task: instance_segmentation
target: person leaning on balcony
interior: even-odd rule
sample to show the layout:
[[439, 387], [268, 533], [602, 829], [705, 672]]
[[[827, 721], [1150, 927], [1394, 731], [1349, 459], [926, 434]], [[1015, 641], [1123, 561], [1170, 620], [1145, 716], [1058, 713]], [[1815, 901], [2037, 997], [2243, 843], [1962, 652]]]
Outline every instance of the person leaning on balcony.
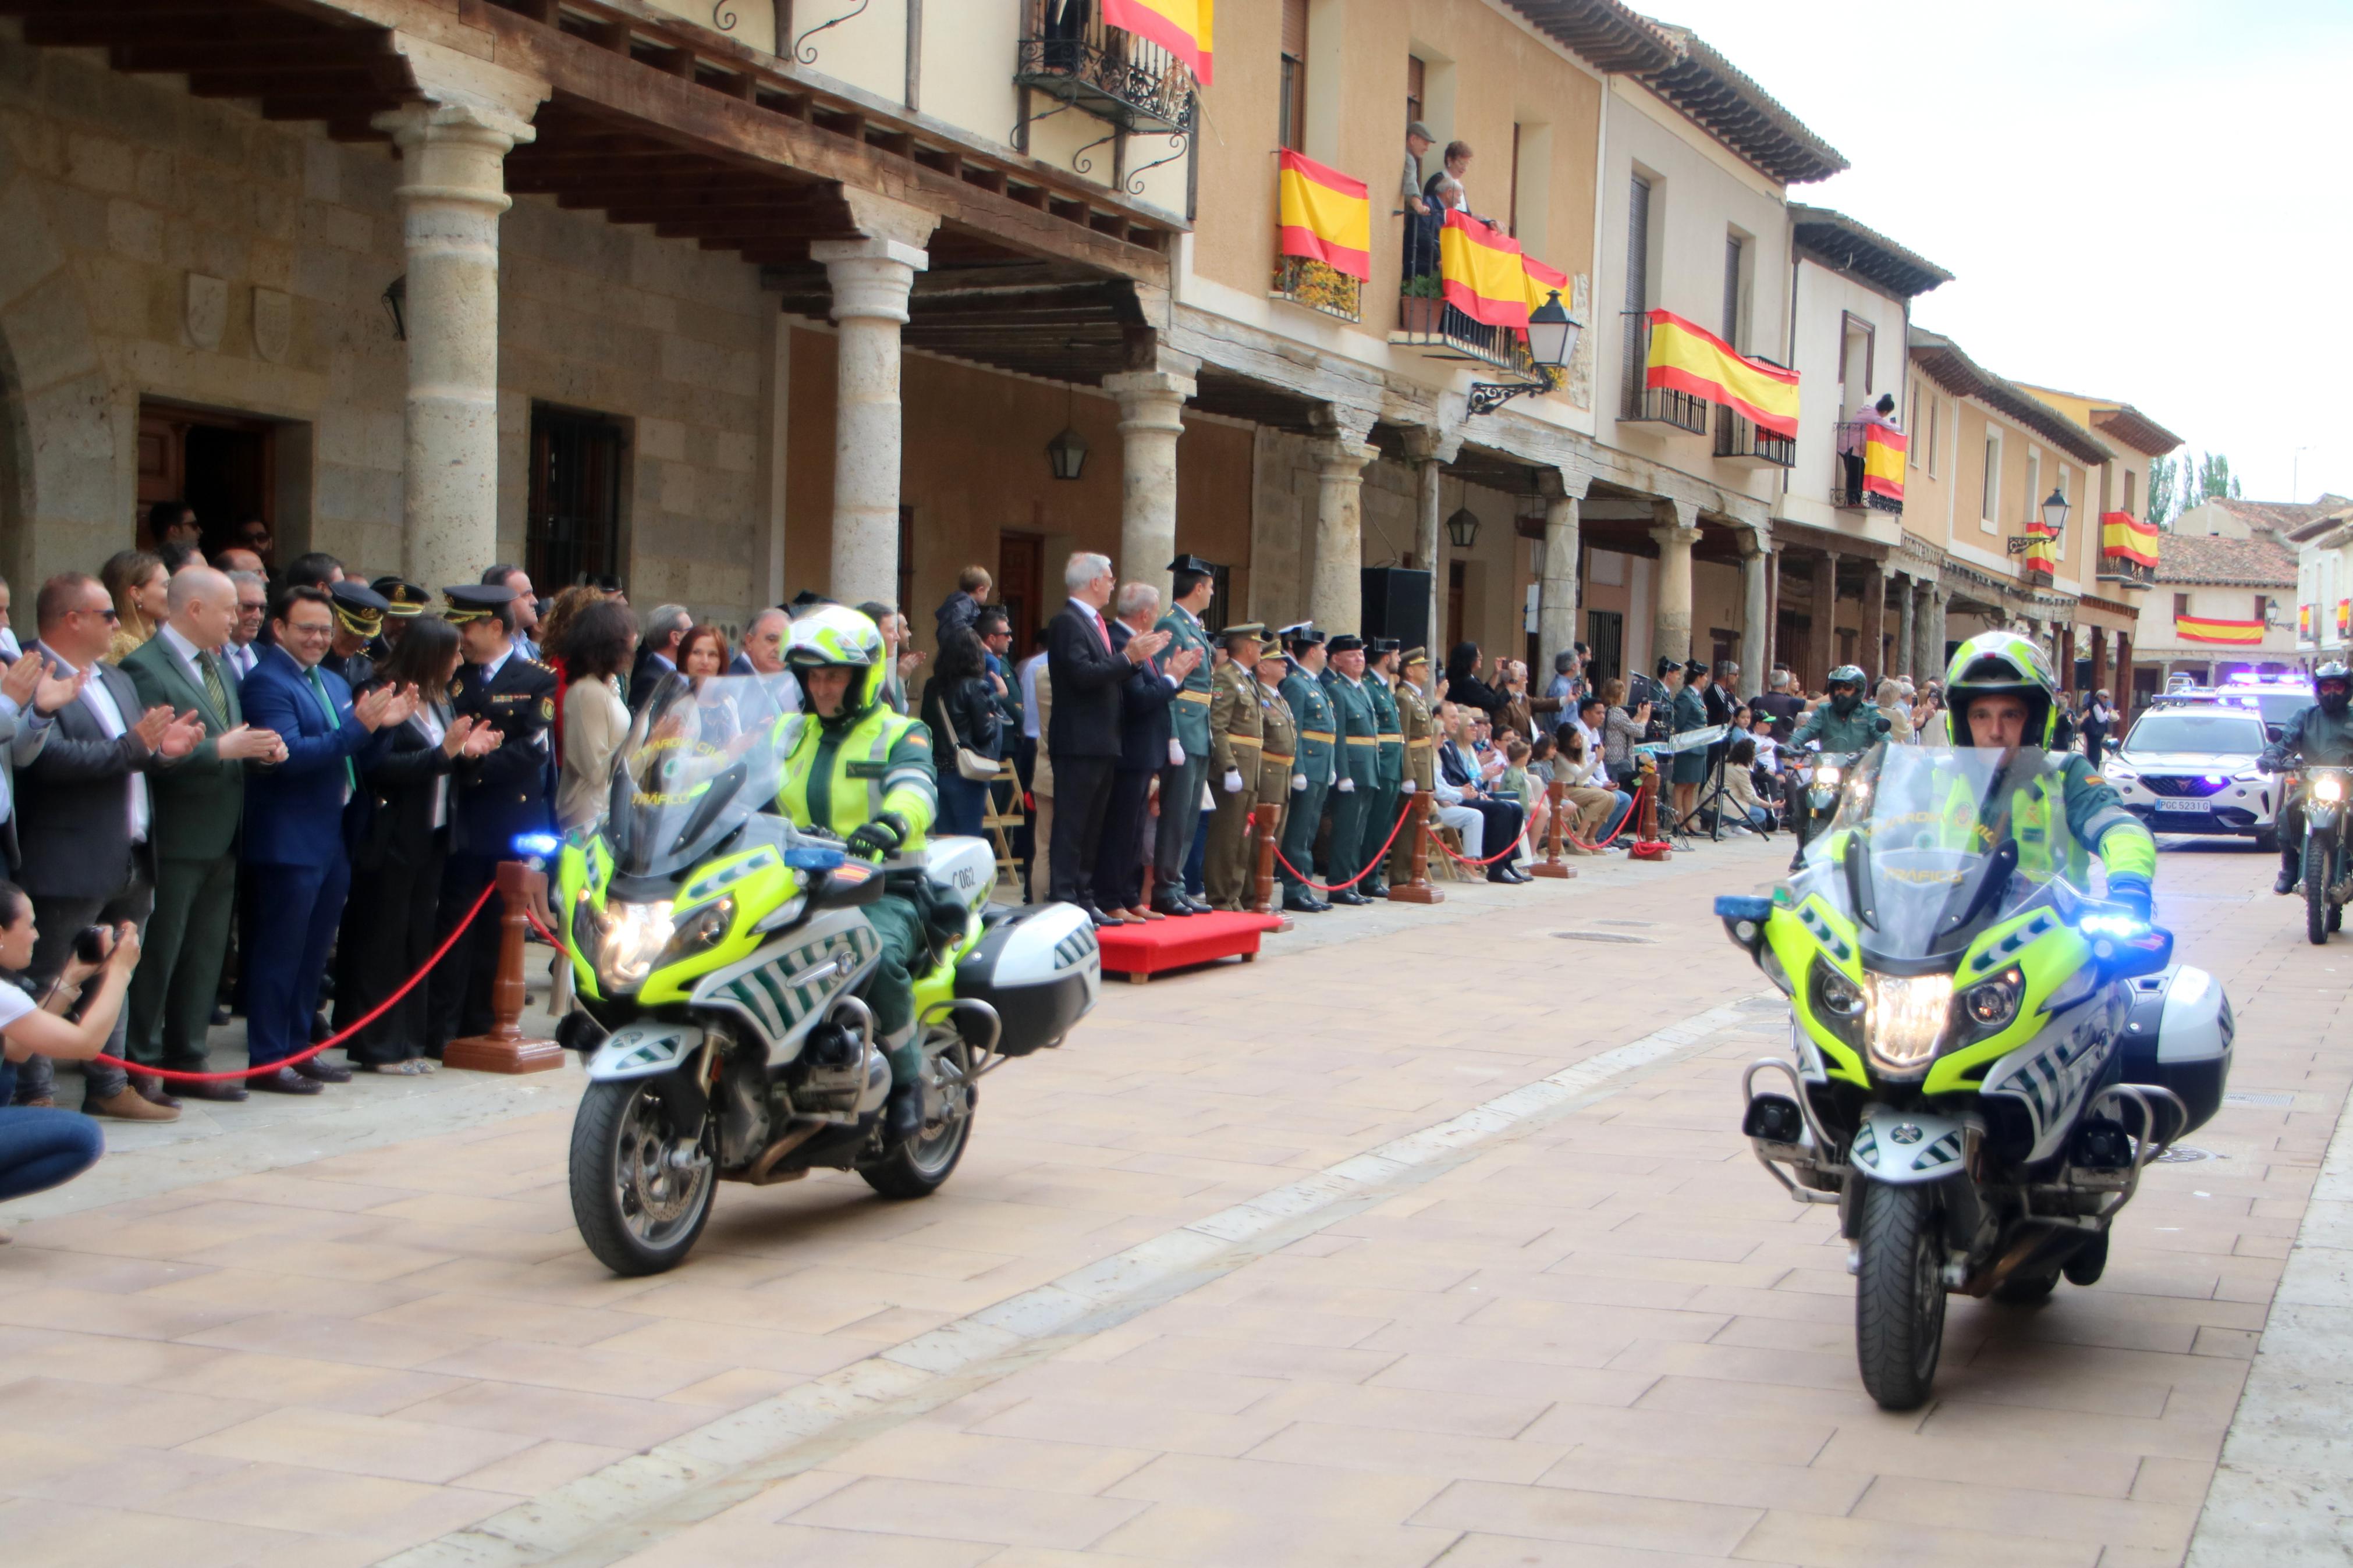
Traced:
[[1867, 399], [1857, 406], [1851, 422], [1841, 426], [1839, 434], [1840, 452], [1846, 479], [1846, 493], [1851, 500], [1859, 502], [1863, 492], [1865, 426], [1874, 425], [1894, 430], [1900, 427], [1893, 417], [1895, 403], [1892, 394], [1883, 394], [1874, 401]]
[[[1469, 144], [1459, 140], [1447, 143], [1442, 171], [1430, 176], [1423, 190], [1424, 198], [1435, 208], [1450, 208], [1487, 224], [1491, 230], [1498, 226], [1493, 219], [1475, 213], [1470, 205], [1464, 182], [1473, 153]], [[1434, 227], [1442, 226], [1442, 212], [1433, 211]]]
[[1436, 140], [1426, 124], [1417, 120], [1407, 126], [1405, 154], [1399, 196], [1404, 215], [1404, 275], [1408, 280], [1438, 271], [1437, 237], [1440, 216], [1436, 205], [1422, 195], [1421, 161]]

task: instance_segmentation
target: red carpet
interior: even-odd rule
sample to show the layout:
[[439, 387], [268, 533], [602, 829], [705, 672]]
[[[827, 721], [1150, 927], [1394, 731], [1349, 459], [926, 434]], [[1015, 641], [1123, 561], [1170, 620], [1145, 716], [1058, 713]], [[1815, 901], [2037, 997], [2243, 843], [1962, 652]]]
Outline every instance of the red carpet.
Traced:
[[1133, 982], [1141, 982], [1155, 974], [1208, 963], [1237, 954], [1252, 961], [1259, 950], [1261, 933], [1281, 924], [1275, 917], [1243, 913], [1220, 912], [1103, 929], [1098, 932], [1103, 970], [1125, 975]]

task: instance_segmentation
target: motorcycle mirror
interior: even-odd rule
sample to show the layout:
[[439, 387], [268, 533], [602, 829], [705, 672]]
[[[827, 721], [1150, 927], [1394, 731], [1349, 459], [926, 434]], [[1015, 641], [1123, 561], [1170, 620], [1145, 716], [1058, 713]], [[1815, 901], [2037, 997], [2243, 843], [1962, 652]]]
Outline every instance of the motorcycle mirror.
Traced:
[[2079, 930], [2091, 940], [2094, 958], [2115, 978], [2130, 979], [2161, 973], [2172, 963], [2173, 935], [2165, 929], [2146, 925], [2129, 912], [2109, 907], [2108, 911], [2088, 916], [2079, 921]]
[[1757, 895], [1720, 895], [1714, 901], [1714, 912], [1723, 921], [1727, 936], [1754, 958], [1763, 946], [1765, 926], [1774, 908], [1771, 897]]

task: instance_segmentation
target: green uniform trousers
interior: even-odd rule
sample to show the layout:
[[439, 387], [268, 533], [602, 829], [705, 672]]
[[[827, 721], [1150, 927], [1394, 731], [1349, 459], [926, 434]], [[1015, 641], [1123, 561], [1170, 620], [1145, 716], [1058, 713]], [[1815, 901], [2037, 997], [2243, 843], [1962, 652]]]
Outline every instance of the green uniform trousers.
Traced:
[[[863, 911], [881, 939], [881, 958], [862, 997], [873, 1014], [879, 1042], [908, 1030], [914, 1020], [912, 972], [916, 965], [929, 963], [929, 935], [922, 914], [912, 900], [887, 892]], [[923, 1049], [919, 1039], [911, 1033], [902, 1043], [886, 1051], [895, 1086], [920, 1081]]]
[[1355, 879], [1363, 866], [1363, 834], [1373, 789], [1361, 784], [1350, 791], [1341, 791], [1336, 783], [1325, 799], [1331, 823], [1324, 879], [1335, 888]]
[[[1367, 801], [1356, 866], [1369, 865], [1381, 851], [1397, 822], [1400, 794], [1398, 784], [1384, 784], [1377, 788]], [[1368, 894], [1386, 885], [1386, 868], [1374, 871], [1358, 889]]]
[[143, 932], [142, 959], [127, 994], [126, 1055], [143, 1065], [179, 1070], [204, 1070], [206, 1064], [206, 1037], [226, 955], [237, 879], [237, 861], [232, 854], [208, 860], [157, 857], [153, 910]]
[[1330, 784], [1319, 782], [1293, 793], [1280, 845], [1282, 858], [1276, 869], [1288, 894], [1313, 894], [1305, 881], [1316, 875], [1314, 846]]

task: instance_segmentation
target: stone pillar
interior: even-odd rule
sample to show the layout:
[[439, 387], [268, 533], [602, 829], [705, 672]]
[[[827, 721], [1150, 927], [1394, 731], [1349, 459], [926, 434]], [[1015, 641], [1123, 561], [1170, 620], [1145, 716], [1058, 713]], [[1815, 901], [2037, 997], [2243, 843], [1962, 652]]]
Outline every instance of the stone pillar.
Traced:
[[895, 602], [898, 593], [898, 550], [902, 438], [901, 330], [907, 321], [914, 275], [929, 266], [924, 246], [938, 217], [892, 199], [845, 187], [843, 193], [866, 237], [813, 242], [810, 258], [825, 266], [832, 295], [832, 315], [838, 325], [835, 459], [829, 593], [841, 603]]
[[1918, 679], [1915, 614], [1915, 584], [1906, 575], [1898, 573], [1896, 576], [1896, 591], [1898, 601], [1898, 627], [1893, 673], [1915, 679]]
[[2094, 691], [2109, 688], [2108, 656], [2108, 634], [2105, 628], [2094, 626], [2091, 632], [2091, 685]]
[[2058, 669], [2062, 689], [2072, 694], [2076, 691], [2075, 668], [2076, 658], [2075, 629], [2071, 623], [2061, 627], [2058, 636]]
[[1860, 635], [1858, 639], [1862, 656], [1861, 662], [1866, 672], [1867, 683], [1875, 694], [1876, 682], [1887, 675], [1890, 664], [1885, 646], [1885, 609], [1887, 574], [1883, 563], [1867, 559], [1863, 563]]
[[1827, 551], [1816, 559], [1812, 568], [1811, 660], [1810, 683], [1816, 689], [1826, 689], [1828, 671], [1839, 666], [1838, 645], [1835, 633], [1838, 554]]
[[1552, 657], [1570, 648], [1578, 637], [1578, 560], [1580, 552], [1580, 499], [1575, 496], [1547, 497], [1543, 543], [1543, 571], [1539, 587], [1539, 649], [1546, 661], [1541, 671], [1531, 671], [1531, 679], [1548, 679]]
[[1692, 656], [1693, 548], [1701, 535], [1690, 506], [1663, 500], [1653, 502], [1653, 513], [1659, 523], [1649, 531], [1660, 550], [1651, 656], [1654, 660], [1670, 656], [1686, 662]]
[[1753, 697], [1767, 690], [1771, 654], [1769, 581], [1776, 563], [1768, 532], [1761, 527], [1749, 531], [1742, 542], [1743, 619], [1739, 658], [1741, 671], [1736, 696]]
[[1416, 502], [1413, 559], [1416, 568], [1430, 573], [1430, 587], [1426, 610], [1430, 666], [1427, 684], [1433, 690], [1437, 671], [1442, 668], [1445, 654], [1442, 615], [1446, 588], [1445, 540], [1442, 530], [1440, 496], [1443, 467], [1460, 451], [1460, 435], [1450, 437], [1442, 427], [1418, 425], [1405, 429], [1405, 445], [1416, 473]]
[[525, 119], [482, 104], [419, 102], [376, 116], [375, 125], [391, 134], [402, 153], [400, 200], [406, 267], [404, 314], [407, 359], [403, 488], [404, 574], [431, 591], [444, 584], [472, 583], [497, 554], [499, 219], [511, 204], [503, 184], [503, 158], [513, 146], [536, 136]]
[[1362, 537], [1361, 489], [1364, 466], [1377, 454], [1375, 446], [1351, 435], [1343, 434], [1321, 438], [1313, 446], [1319, 470], [1318, 508], [1308, 607], [1314, 623], [1328, 634], [1359, 633], [1362, 609]]
[[1176, 448], [1183, 429], [1182, 408], [1198, 389], [1191, 374], [1198, 363], [1186, 360], [1182, 369], [1163, 368], [1125, 372], [1105, 376], [1101, 384], [1117, 400], [1121, 412], [1123, 495], [1119, 574], [1122, 580], [1148, 582], [1159, 589], [1165, 605], [1172, 589], [1167, 565], [1175, 558], [1177, 499]]
[[2113, 732], [2120, 734], [2128, 725], [2135, 691], [2133, 657], [2129, 634], [2120, 630], [2116, 633], [2115, 679], [2112, 688], [2119, 718]]
[[1928, 615], [1925, 618], [1931, 657], [1930, 666], [1933, 675], [1939, 679], [1943, 677], [1948, 637], [1947, 621], [1950, 595], [1949, 590], [1940, 584], [1931, 587]]

